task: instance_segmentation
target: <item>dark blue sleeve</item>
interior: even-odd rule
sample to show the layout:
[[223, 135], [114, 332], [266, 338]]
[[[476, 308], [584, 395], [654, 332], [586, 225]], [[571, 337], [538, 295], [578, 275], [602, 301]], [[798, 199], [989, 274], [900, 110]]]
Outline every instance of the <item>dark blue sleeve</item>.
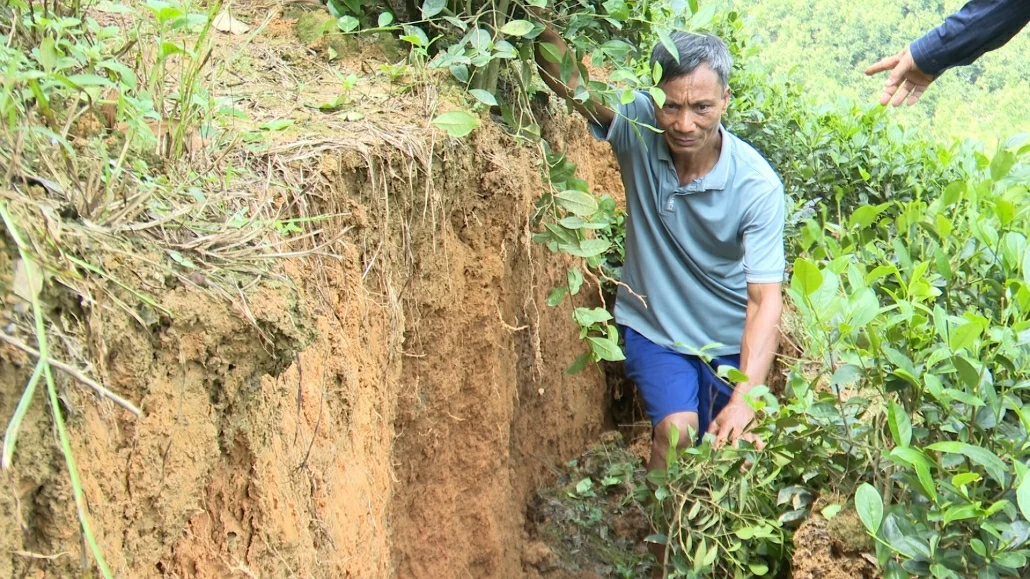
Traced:
[[960, 11], [948, 17], [943, 24], [911, 44], [910, 49], [913, 58], [919, 69], [928, 74], [935, 76], [952, 67], [970, 64], [986, 52], [999, 48], [1006, 43], [1030, 21], [1030, 0], [972, 0], [963, 6]]

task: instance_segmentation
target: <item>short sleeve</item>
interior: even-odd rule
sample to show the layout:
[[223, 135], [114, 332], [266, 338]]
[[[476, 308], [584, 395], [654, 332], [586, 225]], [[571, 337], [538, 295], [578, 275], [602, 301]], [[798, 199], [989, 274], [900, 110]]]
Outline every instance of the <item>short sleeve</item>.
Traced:
[[591, 133], [596, 138], [610, 143], [614, 151], [618, 154], [631, 148], [635, 142], [641, 138], [641, 133], [649, 130], [645, 126], [656, 127], [654, 104], [650, 95], [643, 91], [635, 91], [633, 101], [625, 104], [620, 104], [615, 110], [615, 116], [610, 126], [604, 127], [594, 122], [588, 122]]
[[784, 238], [785, 205], [786, 201], [782, 185], [777, 183], [756, 199], [746, 211], [742, 222], [744, 253], [743, 264], [746, 281], [750, 283], [783, 283], [785, 267]]

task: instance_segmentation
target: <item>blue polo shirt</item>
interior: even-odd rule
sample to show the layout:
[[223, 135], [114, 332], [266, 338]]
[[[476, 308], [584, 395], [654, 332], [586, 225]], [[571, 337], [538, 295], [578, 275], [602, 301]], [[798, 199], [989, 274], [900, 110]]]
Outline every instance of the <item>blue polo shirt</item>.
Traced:
[[663, 135], [644, 126], [656, 127], [654, 104], [647, 92], [637, 92], [633, 102], [620, 106], [610, 128], [590, 125], [594, 136], [610, 143], [618, 159], [626, 194], [628, 213], [622, 281], [644, 301], [620, 286], [614, 311], [618, 323], [628, 326], [658, 345], [685, 353], [714, 345], [707, 353], [716, 357], [739, 353], [746, 312], [748, 283], [782, 283], [785, 266], [783, 235], [785, 199], [782, 183], [760, 153], [724, 129], [720, 157], [710, 173], [682, 187]]

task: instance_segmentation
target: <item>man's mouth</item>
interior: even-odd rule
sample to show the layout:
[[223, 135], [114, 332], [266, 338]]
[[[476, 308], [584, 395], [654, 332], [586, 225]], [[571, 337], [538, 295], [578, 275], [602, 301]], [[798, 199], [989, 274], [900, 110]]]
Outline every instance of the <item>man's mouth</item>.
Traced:
[[699, 138], [681, 137], [670, 137], [673, 144], [679, 147], [690, 147], [695, 145], [699, 142]]

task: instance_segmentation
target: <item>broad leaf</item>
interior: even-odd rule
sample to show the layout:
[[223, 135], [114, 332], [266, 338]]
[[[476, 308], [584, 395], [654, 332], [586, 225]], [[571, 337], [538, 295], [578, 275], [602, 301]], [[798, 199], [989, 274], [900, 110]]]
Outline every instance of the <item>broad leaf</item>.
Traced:
[[497, 106], [498, 103], [495, 97], [488, 91], [480, 89], [470, 89], [468, 92], [480, 102], [489, 106]]
[[1030, 476], [1025, 476], [1022, 482], [1017, 489], [1017, 503], [1024, 518], [1030, 523]]
[[895, 444], [900, 447], [908, 447], [911, 441], [912, 429], [911, 421], [907, 411], [900, 405], [892, 401], [889, 408], [888, 415], [888, 422]]
[[567, 190], [556, 194], [554, 196], [563, 208], [581, 217], [586, 217], [591, 215], [597, 211], [598, 207], [596, 198], [589, 194], [575, 190]]
[[927, 448], [934, 451], [964, 455], [972, 462], [984, 468], [988, 475], [1000, 485], [1004, 485], [1008, 470], [1005, 464], [996, 454], [989, 450], [975, 445], [954, 441], [943, 441], [928, 446]]
[[874, 534], [878, 532], [883, 516], [883, 503], [879, 494], [873, 486], [868, 483], [865, 483], [857, 489], [855, 500], [856, 509], [863, 524], [869, 533]]
[[804, 296], [809, 296], [815, 292], [822, 285], [823, 279], [822, 274], [817, 266], [811, 262], [803, 258], [798, 258], [795, 262], [793, 268], [792, 285]]
[[421, 9], [424, 18], [431, 18], [439, 14], [443, 11], [447, 4], [447, 0], [425, 0]]
[[480, 126], [480, 120], [467, 112], [458, 110], [459, 111], [451, 111], [441, 114], [431, 121], [433, 125], [446, 131], [448, 135], [454, 138], [464, 137]]
[[588, 337], [587, 340], [592, 352], [596, 355], [598, 359], [610, 361], [623, 361], [625, 357], [621, 349], [617, 344], [606, 338]]
[[506, 35], [522, 37], [532, 31], [534, 27], [533, 23], [526, 20], [513, 20], [508, 22], [501, 28], [500, 32]]

